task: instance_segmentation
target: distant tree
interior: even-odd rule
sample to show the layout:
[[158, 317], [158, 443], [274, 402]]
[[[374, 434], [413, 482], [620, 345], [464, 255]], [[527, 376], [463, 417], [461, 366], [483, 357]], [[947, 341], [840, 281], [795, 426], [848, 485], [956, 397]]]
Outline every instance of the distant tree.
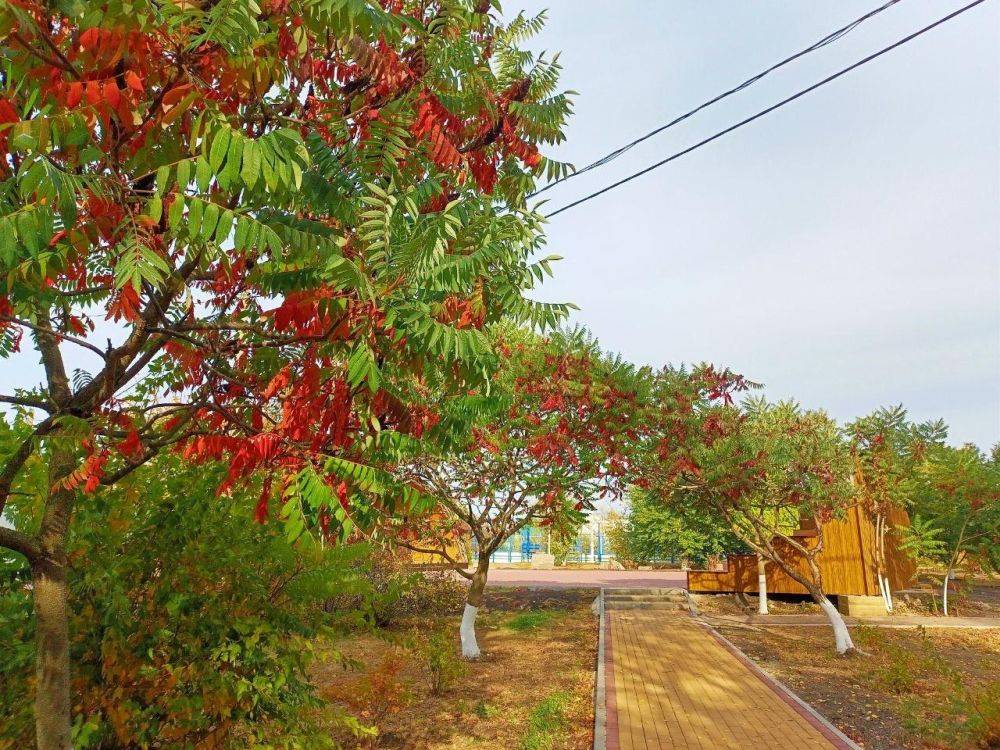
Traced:
[[555, 565], [560, 566], [565, 565], [576, 544], [580, 527], [579, 524], [573, 525], [567, 525], [567, 528], [557, 529], [550, 529], [549, 534], [549, 550], [553, 556]]
[[944, 614], [948, 616], [948, 588], [954, 571], [962, 565], [987, 572], [1000, 571], [1000, 451], [996, 447], [989, 458], [971, 444], [961, 448], [940, 445], [931, 446], [918, 468], [911, 492], [911, 504], [915, 520], [905, 536], [904, 547], [923, 560], [942, 566], [944, 570], [942, 593]]
[[908, 421], [905, 409], [901, 405], [889, 408], [881, 408], [846, 425], [845, 432], [849, 440], [853, 469], [852, 474], [857, 502], [871, 520], [875, 530], [875, 553], [874, 558], [877, 580], [888, 611], [892, 612], [893, 604], [886, 563], [886, 547], [888, 534], [901, 532], [891, 527], [890, 514], [894, 508], [907, 508], [916, 472], [928, 450], [942, 444], [947, 435], [947, 429], [942, 420], [917, 424]]
[[626, 557], [638, 564], [647, 564], [654, 561], [679, 558], [688, 560], [698, 567], [704, 565], [709, 558], [728, 552], [736, 552], [745, 546], [734, 534], [725, 520], [702, 506], [686, 506], [666, 502], [635, 486], [628, 490], [629, 508], [623, 519], [623, 531]]
[[[650, 472], [644, 477], [668, 502], [704, 508], [726, 522], [735, 536], [762, 558], [772, 562], [805, 588], [831, 621], [838, 654], [856, 651], [843, 618], [824, 593], [822, 573], [816, 560], [824, 547], [823, 524], [843, 513], [850, 503], [849, 458], [837, 424], [823, 412], [805, 411], [792, 402], [770, 404], [761, 399], [747, 399], [740, 408], [729, 403], [713, 405], [711, 396], [720, 394], [720, 386], [693, 380], [694, 387], [672, 396], [685, 404], [683, 420], [669, 419]], [[809, 530], [811, 541], [794, 534], [801, 526]], [[806, 571], [801, 571], [794, 562], [798, 559], [805, 561]]]
[[[543, 338], [529, 332], [505, 329], [497, 332], [497, 348], [503, 352], [503, 363], [492, 383], [490, 395], [450, 399], [440, 409], [446, 420], [473, 417], [471, 439], [444, 453], [428, 455], [401, 465], [397, 473], [416, 488], [438, 498], [448, 513], [410, 520], [421, 532], [403, 544], [415, 550], [450, 555], [445, 540], [459, 528], [470, 530], [477, 552], [471, 571], [459, 571], [471, 581], [461, 628], [462, 653], [469, 659], [480, 656], [474, 628], [487, 580], [491, 555], [509, 538], [531, 523], [549, 527], [557, 534], [574, 531], [598, 498], [618, 496], [630, 461], [626, 448], [635, 434], [637, 389], [642, 380], [634, 369], [602, 353], [592, 341], [575, 332]], [[438, 547], [426, 547], [416, 539], [440, 539]], [[427, 531], [437, 525], [441, 531]]]

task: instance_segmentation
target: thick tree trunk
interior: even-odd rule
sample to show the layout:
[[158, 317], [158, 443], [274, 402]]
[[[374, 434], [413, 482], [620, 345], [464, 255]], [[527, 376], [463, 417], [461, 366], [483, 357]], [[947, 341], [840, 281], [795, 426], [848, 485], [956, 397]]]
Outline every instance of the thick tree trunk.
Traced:
[[766, 574], [766, 563], [762, 557], [758, 555], [758, 583], [759, 615], [768, 615], [767, 583]]
[[[76, 492], [64, 486], [64, 480], [75, 470], [76, 455], [55, 443], [52, 448], [48, 464], [49, 491], [38, 535], [38, 554], [31, 561], [34, 606], [36, 618], [36, 683], [35, 709], [36, 741], [38, 750], [71, 750], [71, 706], [70, 683], [68, 563], [66, 545]], [[61, 409], [71, 401], [72, 393], [57, 339], [53, 333], [39, 330], [34, 334], [45, 370], [50, 398]], [[40, 322], [49, 320], [49, 308], [39, 305], [36, 312]]]
[[46, 559], [33, 566], [33, 593], [36, 622], [36, 670], [35, 723], [38, 750], [71, 750], [70, 736], [71, 718], [70, 693], [70, 664], [68, 618], [68, 591], [67, 572], [64, 564]]
[[462, 652], [463, 657], [470, 659], [478, 658], [481, 654], [476, 638], [475, 627], [476, 616], [482, 603], [483, 594], [487, 580], [489, 564], [489, 553], [479, 555], [477, 567], [470, 585], [460, 627], [460, 633]]
[[35, 706], [36, 740], [38, 750], [71, 750], [70, 735], [71, 721], [68, 563], [66, 545], [75, 492], [60, 486], [64, 478], [70, 474], [75, 465], [75, 455], [55, 448], [49, 460], [49, 475], [50, 491], [38, 537], [41, 554], [32, 563], [34, 609], [36, 618], [36, 689]]
[[835, 647], [838, 654], [843, 655], [855, 654], [857, 651], [843, 616], [819, 587], [807, 586], [810, 594], [823, 611], [829, 620], [833, 629], [835, 638]]

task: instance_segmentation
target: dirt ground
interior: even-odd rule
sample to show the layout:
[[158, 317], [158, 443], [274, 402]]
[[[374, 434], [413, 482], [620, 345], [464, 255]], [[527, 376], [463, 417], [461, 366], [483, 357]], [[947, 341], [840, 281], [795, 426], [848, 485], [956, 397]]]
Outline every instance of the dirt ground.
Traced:
[[777, 677], [867, 750], [947, 748], [953, 750], [1000, 747], [1000, 634], [996, 631], [853, 628], [855, 641], [868, 655], [847, 658], [837, 656], [832, 647], [832, 634], [826, 628], [786, 627], [749, 628], [725, 626], [718, 629], [771, 674]]
[[[974, 617], [1000, 617], [1000, 585], [980, 582], [973, 584], [963, 585], [949, 594], [949, 611], [951, 616]], [[756, 613], [758, 604], [756, 594], [747, 595], [745, 604], [737, 596], [729, 594], [692, 594], [692, 598], [703, 613], [710, 615], [736, 615]], [[935, 588], [919, 594], [906, 593], [894, 595], [894, 614], [901, 615], [943, 616], [940, 607], [940, 592]], [[809, 597], [790, 595], [772, 595], [768, 601], [770, 614], [781, 615], [822, 614], [817, 605]]]
[[[708, 615], [741, 615], [757, 612], [758, 602], [756, 595], [746, 595], [746, 605], [736, 596], [729, 594], [692, 594], [691, 598], [702, 613]], [[792, 615], [821, 614], [821, 610], [812, 600], [805, 597], [789, 596], [769, 596], [768, 603], [769, 613], [777, 615]]]
[[[960, 585], [957, 591], [952, 591], [949, 595], [949, 611], [951, 616], [976, 617], [1000, 617], [1000, 586], [993, 584], [974, 583]], [[941, 615], [941, 600], [940, 591], [936, 585], [928, 591], [917, 595], [909, 593], [895, 596], [895, 608], [900, 614], [915, 615]]]
[[[432, 694], [428, 663], [417, 653], [397, 645], [414, 629], [427, 631], [427, 623], [408, 621], [385, 631], [342, 638], [326, 646], [340, 652], [351, 665], [333, 659], [320, 664], [312, 676], [322, 695], [361, 717], [363, 723], [378, 725], [379, 735], [375, 742], [352, 740], [344, 730], [338, 736], [349, 747], [371, 747], [410, 750], [584, 750], [592, 747], [594, 674], [597, 645], [597, 623], [590, 610], [595, 592], [578, 590], [489, 589], [476, 626], [483, 657], [475, 662], [462, 662], [464, 672], [442, 696]], [[446, 644], [457, 654], [458, 617], [445, 619]]]

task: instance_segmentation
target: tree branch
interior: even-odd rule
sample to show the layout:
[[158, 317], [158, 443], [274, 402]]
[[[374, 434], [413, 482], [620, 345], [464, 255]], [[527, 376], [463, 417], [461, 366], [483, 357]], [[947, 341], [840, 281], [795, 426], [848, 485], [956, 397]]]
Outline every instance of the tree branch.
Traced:
[[29, 563], [34, 563], [41, 556], [41, 551], [35, 540], [16, 530], [5, 526], [0, 526], [0, 545], [23, 555], [28, 559]]

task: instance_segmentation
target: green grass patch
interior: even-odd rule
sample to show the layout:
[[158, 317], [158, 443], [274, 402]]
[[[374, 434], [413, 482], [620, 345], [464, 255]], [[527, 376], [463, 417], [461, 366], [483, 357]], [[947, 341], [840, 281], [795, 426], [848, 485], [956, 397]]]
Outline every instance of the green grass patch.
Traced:
[[529, 730], [521, 744], [521, 750], [551, 750], [562, 733], [567, 723], [566, 712], [570, 697], [568, 693], [559, 691], [551, 694], [533, 709], [529, 717]]
[[514, 616], [509, 619], [506, 624], [507, 628], [518, 631], [522, 631], [533, 630], [547, 625], [553, 622], [557, 617], [557, 613], [549, 610], [531, 611], [521, 613]]

